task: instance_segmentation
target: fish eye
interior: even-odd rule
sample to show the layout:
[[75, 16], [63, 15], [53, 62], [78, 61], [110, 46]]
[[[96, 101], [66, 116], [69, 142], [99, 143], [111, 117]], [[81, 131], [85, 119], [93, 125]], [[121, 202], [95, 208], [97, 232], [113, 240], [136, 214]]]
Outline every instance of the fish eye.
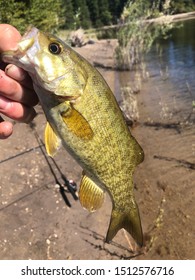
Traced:
[[50, 53], [55, 54], [60, 54], [62, 50], [61, 45], [59, 43], [55, 42], [54, 42], [50, 44], [49, 45], [49, 49]]

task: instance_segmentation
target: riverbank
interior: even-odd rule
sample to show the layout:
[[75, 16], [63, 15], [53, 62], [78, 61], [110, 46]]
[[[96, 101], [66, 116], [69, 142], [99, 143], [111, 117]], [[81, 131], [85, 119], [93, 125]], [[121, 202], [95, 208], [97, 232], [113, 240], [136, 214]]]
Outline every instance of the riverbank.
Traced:
[[[1, 142], [0, 167], [1, 180], [0, 185], [1, 202], [0, 215], [1, 222], [0, 237], [0, 259], [133, 259], [193, 259], [195, 255], [194, 232], [195, 195], [193, 186], [195, 179], [194, 167], [193, 163], [195, 150], [193, 138], [193, 127], [189, 124], [171, 126], [170, 121], [162, 122], [159, 116], [159, 106], [160, 96], [156, 94], [148, 83], [144, 83], [141, 91], [136, 95], [139, 111], [139, 124], [132, 129], [133, 134], [144, 149], [145, 155], [145, 160], [137, 169], [134, 177], [135, 183], [135, 194], [140, 210], [145, 242], [142, 249], [137, 248], [133, 241], [122, 229], [110, 244], [103, 244], [110, 217], [111, 203], [108, 196], [102, 208], [94, 213], [89, 213], [81, 207], [79, 202], [65, 189], [65, 194], [72, 207], [67, 206], [59, 192], [59, 187], [56, 183], [43, 154], [40, 143], [36, 133], [42, 138], [45, 125], [45, 118], [39, 105], [37, 108], [37, 116], [33, 123], [33, 128], [25, 124], [16, 124], [14, 133], [9, 140]], [[103, 40], [76, 50], [94, 64], [98, 63], [108, 66], [99, 69], [119, 101], [121, 100], [120, 87], [133, 82], [134, 78], [130, 72], [118, 72], [114, 70], [113, 52], [117, 41]], [[56, 162], [63, 173], [68, 179], [73, 179], [79, 186], [82, 170], [68, 154], [62, 148], [55, 158]], [[62, 182], [61, 176], [51, 161], [56, 177]], [[178, 116], [183, 111], [181, 106]]]
[[[193, 11], [191, 12], [183, 13], [171, 15], [163, 15], [156, 18], [145, 20], [143, 21], [150, 23], [158, 23], [162, 24], [167, 23], [176, 22], [193, 19], [195, 18], [195, 11]], [[132, 23], [128, 23], [122, 24], [121, 22], [121, 24], [105, 26], [98, 28], [90, 29], [90, 33], [87, 29], [85, 32], [86, 34], [98, 32], [96, 31], [102, 31], [112, 29], [119, 29], [124, 26], [130, 25]]]
[[[195, 219], [192, 213], [195, 211], [195, 206], [193, 202], [195, 198], [193, 187], [195, 180], [195, 169], [194, 154], [195, 156], [194, 136], [195, 122], [190, 101], [179, 98], [175, 92], [169, 92], [172, 86], [169, 82], [166, 86], [163, 78], [159, 73], [159, 77], [152, 77], [147, 81], [142, 81], [139, 93], [135, 94], [136, 98], [139, 117], [138, 125], [131, 129], [133, 134], [144, 149], [145, 155], [145, 160], [137, 169], [135, 173], [135, 181], [136, 187], [135, 192], [141, 212], [142, 221], [145, 239], [145, 247], [140, 256], [135, 257], [138, 259], [194, 259], [195, 253], [194, 237], [195, 227]], [[120, 95], [117, 91], [122, 87], [126, 87], [133, 88], [139, 81], [134, 80], [140, 78], [133, 72], [119, 72], [117, 77], [117, 72], [101, 69], [102, 72], [108, 82], [113, 75], [120, 80], [120, 86], [112, 88], [120, 101]], [[104, 42], [105, 49], [102, 45], [102, 50], [106, 51], [108, 42]], [[86, 56], [84, 48], [78, 52]], [[96, 62], [96, 57], [90, 57], [92, 63]], [[112, 54], [108, 49], [107, 58]], [[104, 64], [108, 60], [103, 56]], [[103, 53], [100, 50], [99, 57]], [[95, 50], [96, 55], [99, 52]]]

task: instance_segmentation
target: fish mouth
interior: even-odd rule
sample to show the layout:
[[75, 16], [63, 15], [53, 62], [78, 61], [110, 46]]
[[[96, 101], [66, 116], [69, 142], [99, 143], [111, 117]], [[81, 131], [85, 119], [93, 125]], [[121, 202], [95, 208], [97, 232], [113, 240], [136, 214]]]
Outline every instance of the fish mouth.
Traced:
[[30, 26], [29, 26], [27, 30], [18, 43], [15, 49], [2, 52], [1, 55], [2, 60], [6, 63], [13, 63], [18, 61], [18, 59], [19, 59], [26, 55], [28, 50], [33, 47], [39, 31], [37, 28]]

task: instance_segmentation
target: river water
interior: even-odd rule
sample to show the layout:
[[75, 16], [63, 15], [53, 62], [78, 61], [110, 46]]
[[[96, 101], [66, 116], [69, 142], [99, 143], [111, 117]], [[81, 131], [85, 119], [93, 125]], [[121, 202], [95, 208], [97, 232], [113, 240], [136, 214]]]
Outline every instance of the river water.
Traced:
[[150, 118], [154, 118], [160, 115], [160, 119], [168, 119], [174, 121], [183, 122], [187, 121], [194, 122], [194, 114], [193, 110], [195, 99], [195, 32], [195, 20], [189, 20], [176, 23], [176, 28], [172, 30], [172, 32], [169, 38], [165, 40], [161, 39], [159, 42], [161, 56], [154, 46], [146, 57], [146, 68], [150, 77], [144, 85], [143, 91], [145, 89], [151, 88], [151, 93], [155, 100], [156, 97], [156, 109]]

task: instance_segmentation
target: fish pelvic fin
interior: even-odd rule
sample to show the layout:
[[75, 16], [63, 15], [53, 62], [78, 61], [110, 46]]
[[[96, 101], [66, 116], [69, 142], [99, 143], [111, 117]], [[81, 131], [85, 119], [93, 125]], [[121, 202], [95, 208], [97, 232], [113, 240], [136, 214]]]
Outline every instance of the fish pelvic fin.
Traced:
[[119, 230], [123, 228], [132, 236], [139, 246], [143, 246], [143, 236], [139, 211], [136, 203], [134, 201], [134, 208], [130, 209], [130, 211], [126, 212], [121, 212], [119, 211], [115, 208], [113, 208], [111, 216], [110, 223], [107, 234], [106, 238], [106, 242], [108, 243], [112, 240]]
[[48, 155], [52, 157], [54, 156], [57, 151], [60, 147], [61, 145], [61, 141], [59, 137], [56, 134], [53, 129], [48, 122], [47, 122], [45, 130], [44, 139], [45, 137], [45, 147]]
[[87, 209], [89, 212], [93, 212], [100, 208], [102, 205], [104, 201], [104, 191], [98, 186], [87, 176], [83, 174], [83, 175], [80, 186], [79, 193], [79, 199], [81, 204], [83, 208]]

